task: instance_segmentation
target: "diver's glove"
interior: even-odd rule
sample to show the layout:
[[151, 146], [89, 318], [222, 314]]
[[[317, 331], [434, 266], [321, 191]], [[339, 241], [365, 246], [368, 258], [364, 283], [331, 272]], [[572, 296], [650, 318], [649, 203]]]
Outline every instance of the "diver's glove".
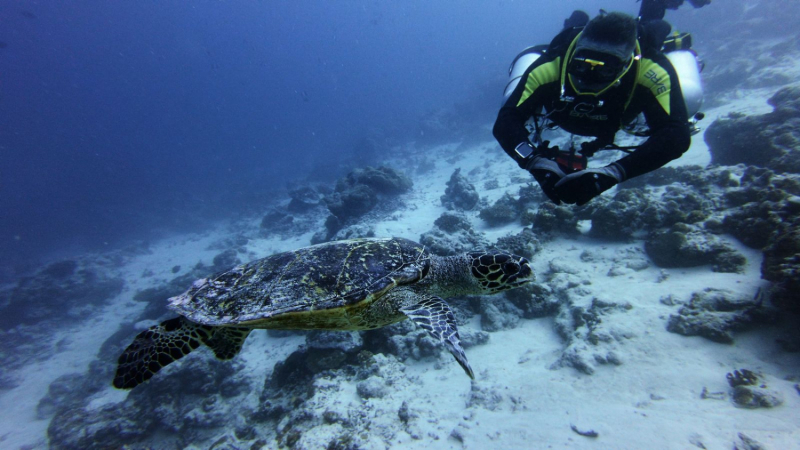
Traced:
[[596, 139], [591, 141], [583, 142], [580, 145], [581, 149], [580, 152], [583, 156], [590, 157], [594, 156], [597, 151], [607, 146], [609, 144], [604, 140], [600, 139]]
[[612, 164], [601, 168], [588, 169], [564, 176], [555, 186], [555, 192], [559, 199], [565, 203], [581, 205], [588, 203], [591, 199], [621, 182], [625, 180], [625, 173], [623, 167], [613, 162]]
[[547, 197], [557, 205], [562, 202], [556, 192], [555, 185], [566, 175], [556, 162], [541, 156], [537, 155], [529, 158], [524, 168], [530, 172], [539, 184]]

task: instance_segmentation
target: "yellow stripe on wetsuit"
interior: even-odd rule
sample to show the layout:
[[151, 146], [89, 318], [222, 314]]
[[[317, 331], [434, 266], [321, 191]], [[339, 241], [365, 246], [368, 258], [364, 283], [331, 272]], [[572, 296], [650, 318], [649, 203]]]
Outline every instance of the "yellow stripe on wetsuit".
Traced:
[[527, 78], [524, 91], [516, 106], [518, 107], [524, 103], [540, 86], [550, 83], [559, 81], [559, 72], [561, 57], [559, 57], [554, 60], [541, 65], [533, 69], [529, 74]]
[[672, 88], [669, 74], [662, 66], [649, 59], [642, 59], [637, 83], [638, 84], [650, 90], [653, 94], [666, 113], [670, 116], [671, 112], [670, 92]]

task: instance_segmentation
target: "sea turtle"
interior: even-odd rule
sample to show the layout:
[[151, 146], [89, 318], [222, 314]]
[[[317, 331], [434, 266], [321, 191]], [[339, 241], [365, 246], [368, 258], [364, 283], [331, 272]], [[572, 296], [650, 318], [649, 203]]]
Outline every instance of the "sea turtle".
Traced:
[[117, 388], [130, 389], [150, 378], [162, 368], [204, 344], [212, 349], [217, 358], [225, 360], [237, 355], [251, 329], [369, 330], [381, 327], [410, 318], [448, 349], [471, 378], [473, 374], [461, 345], [454, 315], [443, 297], [473, 294], [492, 294], [520, 286], [534, 278], [528, 259], [501, 251], [478, 251], [455, 256], [441, 257], [431, 254], [420, 244], [401, 238], [371, 238], [336, 241], [281, 253], [240, 265], [211, 277], [195, 281], [189, 291], [169, 299], [168, 307], [180, 315], [141, 332], [120, 356], [113, 384]]

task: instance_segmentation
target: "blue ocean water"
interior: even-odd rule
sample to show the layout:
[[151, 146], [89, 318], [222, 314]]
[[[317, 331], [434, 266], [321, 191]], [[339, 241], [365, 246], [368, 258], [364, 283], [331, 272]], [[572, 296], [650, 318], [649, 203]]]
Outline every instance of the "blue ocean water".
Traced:
[[[550, 39], [573, 8], [587, 6], [581, 2], [478, 1], [474, 2], [287, 1], [41, 2], [9, 0], [0, 3], [0, 68], [0, 155], [0, 253], [4, 262], [17, 263], [73, 248], [93, 249], [199, 225], [259, 204], [271, 191], [316, 169], [323, 173], [362, 150], [368, 138], [401, 141], [417, 138], [420, 118], [431, 110], [484, 97], [493, 102], [477, 111], [492, 121], [497, 93], [485, 93], [487, 83], [501, 84], [507, 65], [519, 49]], [[635, 11], [636, 5], [616, 0], [605, 6]], [[371, 158], [379, 159], [384, 148], [369, 148]]]

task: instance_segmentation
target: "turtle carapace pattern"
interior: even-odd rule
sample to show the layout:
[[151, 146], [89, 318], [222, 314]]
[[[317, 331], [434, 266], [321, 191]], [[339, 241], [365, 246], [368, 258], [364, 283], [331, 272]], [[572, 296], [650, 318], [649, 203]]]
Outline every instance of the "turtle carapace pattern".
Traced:
[[219, 359], [229, 359], [238, 354], [251, 329], [360, 330], [375, 329], [410, 318], [448, 349], [471, 378], [473, 373], [460, 342], [455, 318], [444, 298], [465, 295], [491, 294], [518, 287], [534, 279], [528, 259], [498, 250], [442, 257], [431, 254], [420, 244], [401, 238], [371, 238], [330, 242], [274, 255], [237, 266], [222, 273], [195, 281], [189, 291], [169, 299], [168, 307], [179, 315], [140, 333], [121, 355], [113, 383], [116, 388], [130, 389], [149, 379], [162, 368], [203, 345], [209, 346]]

